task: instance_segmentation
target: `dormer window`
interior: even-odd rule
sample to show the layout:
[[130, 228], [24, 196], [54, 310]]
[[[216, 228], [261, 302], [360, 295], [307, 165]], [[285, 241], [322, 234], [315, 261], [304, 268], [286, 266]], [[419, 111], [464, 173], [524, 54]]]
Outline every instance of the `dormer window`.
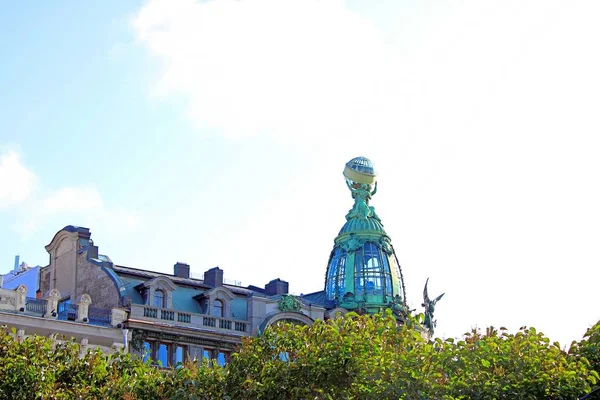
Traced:
[[224, 311], [223, 301], [217, 299], [213, 301], [212, 313], [212, 317], [213, 316], [221, 318], [223, 317], [223, 309]]
[[232, 318], [232, 301], [237, 298], [229, 289], [221, 286], [201, 293], [193, 297], [194, 299], [198, 301], [202, 309], [202, 312], [216, 318]]
[[168, 278], [163, 276], [159, 276], [145, 282], [139, 284], [136, 288], [142, 295], [144, 300], [144, 304], [153, 307], [171, 309], [172, 307], [173, 293], [178, 287]]
[[163, 290], [158, 289], [154, 291], [153, 304], [154, 307], [163, 308], [165, 307], [165, 294]]

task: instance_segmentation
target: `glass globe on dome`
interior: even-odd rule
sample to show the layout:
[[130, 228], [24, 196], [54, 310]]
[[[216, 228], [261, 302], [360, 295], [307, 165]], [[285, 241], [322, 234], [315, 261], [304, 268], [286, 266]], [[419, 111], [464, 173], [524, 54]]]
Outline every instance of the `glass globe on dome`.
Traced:
[[344, 174], [348, 187], [351, 188], [357, 189], [364, 185], [370, 190], [376, 182], [376, 173], [372, 162], [368, 158], [360, 156], [361, 157], [356, 157], [346, 163], [343, 174]]

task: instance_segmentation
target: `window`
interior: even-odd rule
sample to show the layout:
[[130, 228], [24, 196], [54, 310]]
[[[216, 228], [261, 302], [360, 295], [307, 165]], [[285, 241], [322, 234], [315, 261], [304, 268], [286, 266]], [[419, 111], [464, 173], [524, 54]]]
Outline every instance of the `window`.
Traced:
[[179, 368], [184, 361], [185, 351], [185, 347], [180, 345], [174, 347], [173, 354], [173, 358], [172, 365]]
[[143, 360], [145, 363], [148, 359], [152, 359], [152, 351], [153, 351], [152, 347], [153, 347], [151, 342], [144, 341], [146, 342], [143, 343], [142, 354]]
[[158, 365], [164, 368], [172, 366], [176, 367], [179, 366], [185, 361], [187, 352], [187, 346], [181, 345], [175, 345], [171, 343], [150, 341], [145, 341], [142, 350], [142, 356], [144, 361], [149, 360]]
[[165, 299], [164, 291], [160, 290], [155, 290], [154, 294], [153, 305], [155, 307], [163, 308], [164, 306], [164, 297]]
[[220, 300], [214, 300], [213, 305], [212, 312], [212, 316], [223, 318], [223, 302]]
[[59, 301], [57, 309], [58, 313], [58, 320], [76, 320], [77, 314], [77, 305], [71, 304], [70, 297], [67, 297]]
[[389, 296], [392, 296], [392, 291], [393, 285], [392, 287], [391, 272], [390, 265], [388, 260], [388, 256], [385, 254], [383, 254], [384, 272], [385, 284], [384, 286], [385, 294]]
[[196, 362], [207, 362], [211, 363], [216, 362], [216, 364], [222, 366], [226, 364], [229, 360], [229, 352], [221, 350], [216, 350], [212, 348], [189, 346], [190, 358]]
[[339, 248], [336, 248], [331, 255], [327, 273], [326, 288], [327, 297], [332, 300], [337, 296], [341, 298], [346, 293], [345, 284], [345, 271], [346, 251]]
[[201, 347], [197, 346], [189, 346], [189, 351], [188, 356], [189, 354], [189, 359], [196, 362], [202, 359], [202, 353], [203, 349]]
[[155, 360], [159, 362], [160, 366], [165, 367], [169, 366], [169, 355], [168, 357], [169, 349], [169, 345], [165, 343], [159, 343], [157, 348]]
[[367, 242], [362, 249], [358, 250], [355, 254], [355, 294], [368, 294], [372, 295], [391, 294], [391, 279], [390, 268], [387, 257], [377, 245], [371, 242]]
[[220, 351], [217, 353], [216, 360], [216, 361], [219, 366], [223, 366], [225, 365], [227, 361], [228, 355], [226, 352]]

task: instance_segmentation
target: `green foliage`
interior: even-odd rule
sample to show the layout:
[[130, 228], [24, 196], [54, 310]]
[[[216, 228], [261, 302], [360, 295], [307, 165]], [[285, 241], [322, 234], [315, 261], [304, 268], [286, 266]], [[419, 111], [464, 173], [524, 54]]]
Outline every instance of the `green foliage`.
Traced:
[[590, 368], [595, 372], [595, 376], [600, 382], [600, 320], [593, 327], [589, 328], [583, 338], [580, 342], [573, 342], [569, 351], [572, 354], [584, 362], [589, 362]]
[[[326, 399], [348, 398], [365, 399], [549, 399], [573, 399], [589, 391], [598, 378], [588, 368], [589, 364], [566, 353], [533, 328], [524, 328], [515, 334], [490, 328], [484, 333], [474, 331], [465, 335], [463, 340], [425, 341], [414, 327], [419, 325], [417, 321], [410, 320], [408, 326], [397, 327], [394, 317], [388, 315], [371, 317], [354, 315], [333, 321], [315, 323], [312, 328], [282, 324], [267, 331], [262, 337], [248, 339], [234, 358], [228, 370], [227, 392], [235, 399], [295, 399], [299, 398]], [[289, 361], [282, 360], [279, 354], [286, 354]]]
[[160, 369], [124, 353], [106, 355], [98, 351], [90, 351], [82, 356], [78, 344], [71, 342], [55, 343], [48, 338], [32, 336], [19, 343], [6, 331], [0, 332], [0, 398], [20, 399], [172, 399], [176, 400], [241, 399], [574, 399], [590, 391], [597, 380], [598, 353], [599, 324], [590, 330], [583, 341], [574, 344], [568, 353], [533, 328], [523, 328], [514, 334], [488, 327], [486, 332], [472, 331], [459, 340], [425, 340], [419, 332], [420, 326], [418, 319], [409, 319], [400, 327], [392, 315], [361, 316], [351, 313], [344, 317], [328, 321], [316, 321], [312, 327], [295, 324], [281, 323], [267, 329], [261, 337], [245, 338], [239, 351], [224, 368], [214, 365], [190, 363], [175, 369]]
[[149, 399], [198, 400], [221, 399], [225, 396], [222, 390], [225, 373], [223, 368], [217, 366], [199, 365], [190, 362], [181, 368], [162, 370], [142, 361], [134, 356], [122, 353], [107, 355], [98, 350], [88, 352], [81, 356], [79, 344], [72, 342], [56, 343], [49, 338], [37, 336], [27, 337], [21, 344], [5, 330], [0, 331], [0, 399], [28, 400], [47, 399], [112, 399], [135, 400]]

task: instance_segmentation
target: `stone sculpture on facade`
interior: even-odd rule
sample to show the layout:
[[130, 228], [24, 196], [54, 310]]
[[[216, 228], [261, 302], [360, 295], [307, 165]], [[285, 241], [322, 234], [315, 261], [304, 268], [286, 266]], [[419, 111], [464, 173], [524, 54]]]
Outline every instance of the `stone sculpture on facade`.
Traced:
[[352, 198], [356, 200], [353, 207], [346, 216], [347, 220], [354, 218], [364, 218], [377, 216], [375, 215], [374, 208], [369, 206], [369, 201], [376, 192], [377, 190], [377, 182], [372, 190], [372, 185], [368, 184], [354, 182], [352, 184], [347, 181], [346, 183], [352, 194]]
[[424, 327], [428, 330], [429, 336], [432, 336], [436, 325], [436, 321], [432, 318], [435, 310], [435, 304], [443, 297], [445, 293], [443, 293], [434, 299], [430, 300], [428, 293], [427, 287], [429, 278], [427, 280], [424, 289], [423, 295], [424, 299], [422, 305], [425, 309], [424, 316], [425, 316], [424, 321]]
[[343, 296], [342, 300], [339, 304], [339, 306], [348, 310], [356, 310], [362, 307], [361, 306], [358, 301], [357, 302], [353, 293], [349, 292], [348, 292]]
[[282, 295], [278, 303], [278, 309], [282, 312], [298, 312], [301, 308], [301, 304], [299, 300], [295, 296], [291, 295]]
[[405, 321], [407, 317], [408, 313], [408, 312], [401, 297], [397, 294], [388, 304], [388, 306], [392, 311], [395, 316], [401, 321]]

